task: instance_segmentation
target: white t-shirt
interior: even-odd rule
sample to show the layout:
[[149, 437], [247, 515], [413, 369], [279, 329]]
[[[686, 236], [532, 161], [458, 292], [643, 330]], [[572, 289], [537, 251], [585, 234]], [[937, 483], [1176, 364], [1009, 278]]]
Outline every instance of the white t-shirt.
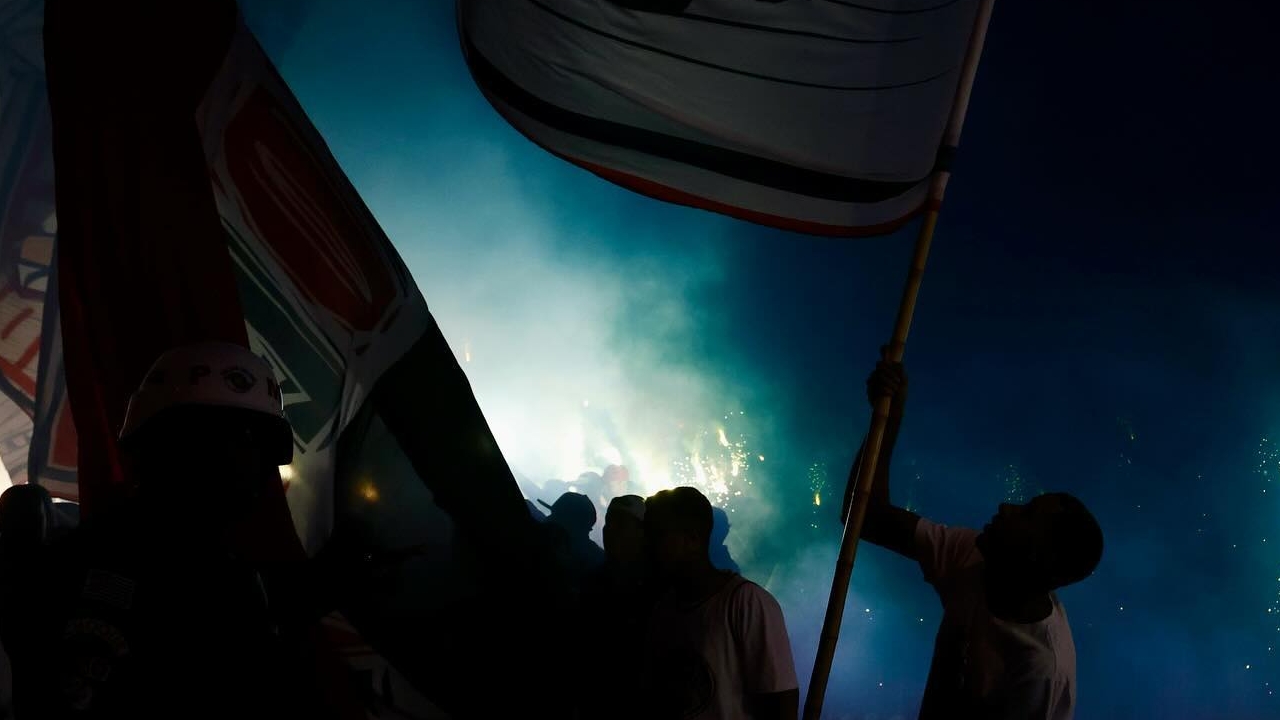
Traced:
[[647, 637], [649, 695], [659, 716], [695, 720], [740, 720], [751, 717], [747, 701], [749, 696], [782, 692], [799, 688], [784, 618], [780, 606], [768, 591], [736, 574], [714, 595], [698, 604], [683, 603], [670, 592], [658, 601], [651, 615]]
[[1028, 624], [1010, 622], [994, 617], [988, 609], [982, 577], [983, 558], [976, 545], [977, 531], [965, 528], [950, 528], [921, 519], [915, 533], [916, 549], [924, 577], [937, 590], [944, 607], [944, 616], [937, 635], [933, 660], [919, 716], [920, 720], [958, 719], [993, 720], [1072, 720], [1076, 694], [1076, 655], [1067, 617], [1056, 596], [1052, 596], [1052, 611], [1045, 620]]

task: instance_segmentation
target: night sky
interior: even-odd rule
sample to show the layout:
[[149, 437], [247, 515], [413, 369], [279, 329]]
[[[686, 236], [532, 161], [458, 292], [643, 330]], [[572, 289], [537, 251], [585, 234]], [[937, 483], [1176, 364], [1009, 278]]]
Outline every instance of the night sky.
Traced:
[[[1272, 2], [998, 2], [907, 353], [912, 395], [893, 470], [894, 500], [942, 522], [980, 525], [999, 503], [1054, 489], [1075, 493], [1094, 509], [1107, 535], [1107, 551], [1095, 576], [1062, 592], [1079, 655], [1079, 718], [1275, 718], [1280, 712], [1280, 534], [1280, 420], [1280, 248], [1277, 242], [1276, 76]], [[537, 483], [600, 468], [601, 458], [620, 456], [649, 490], [679, 481], [670, 438], [710, 456], [751, 460], [741, 483], [712, 489], [733, 513], [729, 545], [748, 576], [767, 586], [784, 604], [803, 685], [810, 671], [840, 532], [835, 514], [848, 465], [868, 423], [863, 381], [890, 331], [915, 227], [886, 239], [836, 241], [787, 234], [641, 198], [550, 157], [508, 128], [477, 92], [460, 57], [451, 1], [241, 0], [251, 24], [406, 261], [457, 353], [513, 470]], [[914, 719], [941, 608], [913, 565], [875, 547], [860, 552], [825, 717]]]

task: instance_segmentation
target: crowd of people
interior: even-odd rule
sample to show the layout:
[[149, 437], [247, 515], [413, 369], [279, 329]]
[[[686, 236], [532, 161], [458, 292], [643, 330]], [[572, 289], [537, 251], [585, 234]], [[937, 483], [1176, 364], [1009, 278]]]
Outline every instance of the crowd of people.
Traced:
[[[591, 616], [591, 626], [600, 630], [601, 657], [583, 717], [609, 718], [792, 718], [798, 714], [798, 684], [783, 612], [768, 591], [740, 576], [724, 545], [727, 517], [694, 488], [681, 486], [646, 499], [631, 494], [614, 497], [605, 515], [603, 557], [588, 536], [597, 516], [591, 494], [564, 493], [544, 520], [563, 541], [563, 562], [584, 585], [584, 608], [610, 608], [610, 614]], [[882, 360], [867, 381], [869, 402], [890, 396], [890, 413], [862, 538], [916, 562], [943, 602], [944, 611], [919, 715], [922, 720], [950, 719], [1011, 720], [1071, 720], [1076, 702], [1075, 651], [1066, 612], [1054, 591], [1090, 576], [1102, 557], [1103, 534], [1095, 518], [1077, 498], [1065, 493], [1044, 494], [1023, 505], [1003, 504], [982, 530], [948, 527], [891, 504], [889, 470], [906, 403], [907, 379], [902, 365]], [[843, 508], [846, 515], [853, 499], [851, 487]]]
[[[2, 718], [91, 718], [182, 714], [187, 716], [356, 717], [362, 715], [316, 647], [315, 622], [329, 610], [324, 580], [303, 569], [256, 566], [236, 555], [229, 540], [232, 529], [292, 454], [292, 435], [270, 367], [242, 346], [206, 343], [174, 349], [161, 357], [133, 396], [120, 438], [134, 482], [129, 502], [68, 532], [66, 519], [39, 485], [16, 485], [0, 496], [0, 659]], [[796, 718], [799, 710], [799, 684], [783, 610], [768, 590], [742, 576], [724, 546], [728, 519], [694, 487], [677, 487], [646, 498], [630, 493], [624, 468], [612, 467], [599, 476], [598, 497], [566, 490], [543, 511], [530, 502], [539, 537], [559, 567], [580, 616], [562, 642], [583, 660], [578, 693], [558, 717], [636, 719]], [[868, 381], [868, 399], [892, 396], [890, 422], [865, 523], [864, 539], [917, 561], [945, 607], [919, 717], [1068, 720], [1073, 716], [1076, 694], [1074, 649], [1066, 613], [1053, 591], [1089, 576], [1102, 555], [1102, 531], [1083, 503], [1066, 493], [1043, 495], [1022, 506], [1003, 505], [982, 531], [945, 527], [890, 504], [888, 468], [906, 400], [906, 377], [900, 365], [882, 361]], [[599, 503], [605, 504], [601, 547], [591, 539]]]
[[727, 529], [726, 515], [694, 487], [677, 487], [646, 498], [631, 494], [619, 495], [608, 501], [603, 524], [603, 550], [589, 536], [598, 516], [589, 495], [568, 491], [547, 507], [551, 514], [540, 517], [584, 614], [579, 624], [590, 636], [576, 639], [590, 654], [576, 716], [584, 719], [675, 718], [795, 718], [799, 687], [782, 607], [766, 589], [742, 577], [723, 543]]

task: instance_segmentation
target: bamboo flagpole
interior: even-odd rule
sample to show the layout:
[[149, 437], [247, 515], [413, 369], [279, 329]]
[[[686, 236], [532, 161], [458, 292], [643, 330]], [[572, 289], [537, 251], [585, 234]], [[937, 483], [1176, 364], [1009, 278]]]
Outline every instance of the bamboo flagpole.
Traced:
[[[850, 479], [854, 484], [855, 491], [839, 553], [821, 636], [804, 708], [803, 720], [819, 720], [843, 617], [845, 604], [877, 464], [889, 417], [891, 397], [877, 399], [860, 464], [853, 468]], [[959, 140], [993, 7], [995, 0], [981, 0], [970, 41], [961, 70], [961, 75], [940, 151], [938, 167], [934, 176], [888, 351], [888, 360], [901, 362], [941, 205], [950, 173], [950, 162]]]

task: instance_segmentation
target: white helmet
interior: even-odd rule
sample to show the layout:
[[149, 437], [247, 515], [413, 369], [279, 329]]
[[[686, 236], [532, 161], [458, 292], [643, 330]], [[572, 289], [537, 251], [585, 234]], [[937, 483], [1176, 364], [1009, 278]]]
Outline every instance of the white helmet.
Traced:
[[270, 366], [243, 346], [222, 342], [203, 342], [173, 349], [165, 353], [155, 362], [130, 400], [119, 438], [123, 441], [133, 436], [156, 416], [169, 409], [182, 406], [212, 406], [248, 410], [278, 421], [285, 436], [280, 444], [280, 455], [289, 455], [279, 464], [288, 464], [292, 455], [292, 432], [283, 411], [283, 400], [279, 384]]

